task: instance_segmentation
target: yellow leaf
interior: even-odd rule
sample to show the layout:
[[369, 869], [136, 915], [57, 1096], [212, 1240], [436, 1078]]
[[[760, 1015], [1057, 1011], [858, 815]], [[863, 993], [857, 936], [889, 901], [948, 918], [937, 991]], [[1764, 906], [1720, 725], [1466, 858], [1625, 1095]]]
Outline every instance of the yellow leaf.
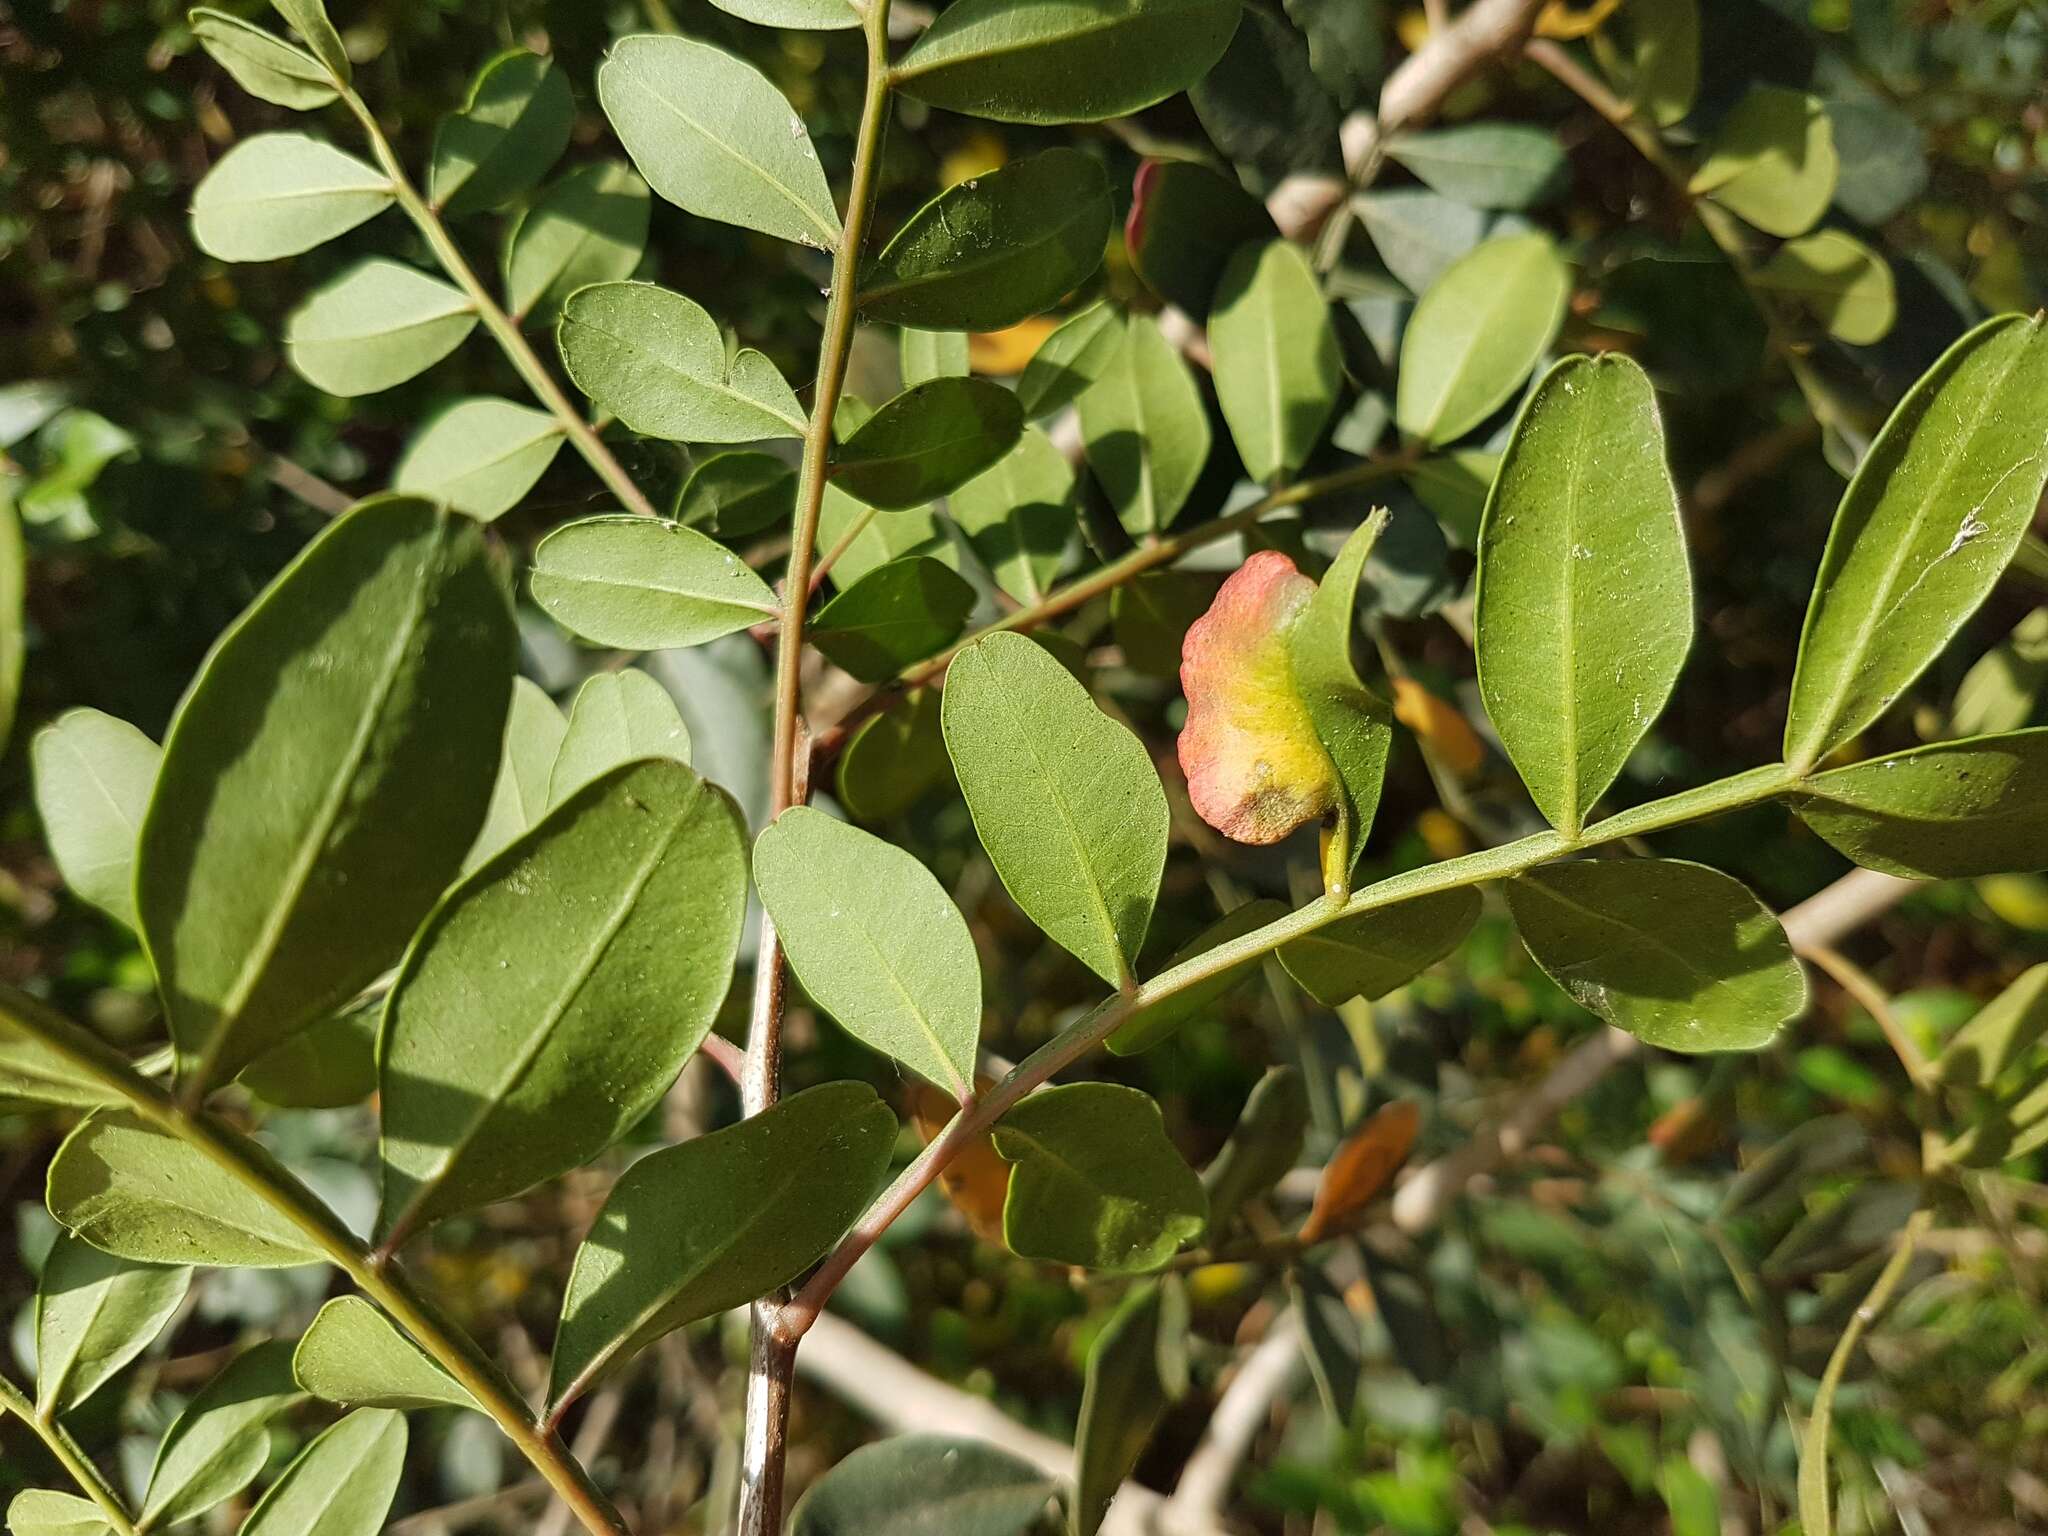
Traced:
[[1485, 759], [1485, 747], [1458, 710], [1409, 678], [1394, 679], [1394, 712], [1397, 719], [1409, 728], [1446, 768], [1462, 779], [1477, 772]]
[[969, 367], [975, 373], [988, 376], [1003, 376], [1020, 374], [1058, 323], [1053, 318], [1041, 316], [1025, 320], [1003, 330], [987, 333], [974, 333], [969, 336]]
[[1573, 40], [1587, 37], [1618, 9], [1622, 0], [1595, 0], [1583, 9], [1575, 7], [1566, 0], [1550, 0], [1538, 17], [1535, 27], [1536, 35], [1556, 39]]
[[[1003, 1244], [1003, 1215], [1012, 1167], [996, 1153], [990, 1135], [984, 1134], [967, 1146], [940, 1175], [941, 1189], [980, 1239], [999, 1245]], [[928, 1145], [955, 1116], [958, 1106], [949, 1095], [928, 1084], [916, 1084], [912, 1105], [912, 1118], [920, 1137]], [[976, 1092], [981, 1095], [993, 1087], [993, 1079], [977, 1075]]]
[[952, 187], [975, 177], [1001, 168], [1008, 160], [1005, 142], [997, 135], [983, 128], [970, 134], [959, 142], [942, 160], [939, 171], [942, 189]]

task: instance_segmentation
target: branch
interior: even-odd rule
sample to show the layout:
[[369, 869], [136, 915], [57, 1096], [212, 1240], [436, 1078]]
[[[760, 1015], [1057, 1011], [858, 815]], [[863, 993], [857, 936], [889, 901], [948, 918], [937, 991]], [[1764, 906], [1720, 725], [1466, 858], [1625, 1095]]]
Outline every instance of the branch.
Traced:
[[0, 1417], [10, 1410], [27, 1424], [78, 1487], [85, 1493], [117, 1536], [136, 1536], [136, 1527], [118, 1496], [54, 1417], [40, 1415], [26, 1395], [5, 1377], [0, 1377]]
[[1262, 1342], [1242, 1361], [1219, 1399], [1198, 1446], [1185, 1463], [1172, 1496], [1165, 1503], [1159, 1524], [1171, 1536], [1194, 1536], [1215, 1529], [1236, 1474], [1270, 1415], [1272, 1404], [1290, 1392], [1305, 1368], [1298, 1315], [1289, 1310], [1276, 1317]]

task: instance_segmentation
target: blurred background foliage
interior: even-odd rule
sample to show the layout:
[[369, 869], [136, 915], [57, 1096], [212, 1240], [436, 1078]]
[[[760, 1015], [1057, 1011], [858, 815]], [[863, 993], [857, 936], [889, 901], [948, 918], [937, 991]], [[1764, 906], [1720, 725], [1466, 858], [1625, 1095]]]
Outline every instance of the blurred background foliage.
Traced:
[[[1765, 1533], [1789, 1522], [1796, 1452], [1785, 1409], [1803, 1407], [1919, 1164], [1913, 1094], [1873, 1017], [1823, 980], [1809, 1020], [1758, 1057], [1644, 1060], [1613, 1074], [1419, 1241], [1377, 1226], [1327, 1252], [1321, 1270], [1364, 1316], [1364, 1392], [1342, 1417], [1304, 1395], [1277, 1418], [1232, 1517], [1266, 1531]], [[357, 401], [326, 397], [283, 366], [280, 318], [317, 281], [370, 251], [417, 258], [408, 226], [382, 219], [296, 262], [224, 267], [193, 248], [184, 215], [193, 186], [230, 143], [290, 116], [241, 94], [199, 50], [173, 0], [17, 0], [0, 6], [0, 467], [28, 544], [28, 654], [18, 724], [0, 768], [0, 972], [134, 1043], [152, 1038], [154, 1005], [132, 937], [62, 891], [35, 825], [24, 747], [33, 726], [86, 703], [159, 733], [208, 644], [338, 504], [383, 486], [411, 432], [449, 400], [520, 389], [500, 355], [477, 345], [403, 387]], [[1616, 793], [1640, 800], [1772, 759], [1805, 601], [1846, 467], [1900, 391], [1980, 315], [2041, 306], [2048, 276], [2048, 7], [2014, 0], [1706, 0], [1699, 93], [1673, 140], [1697, 141], [1758, 81], [1814, 91], [1825, 103], [1843, 165], [1826, 222], [1881, 252], [1896, 286], [1896, 322], [1866, 345], [1805, 333], [1790, 355], [1665, 177], [1546, 71], [1521, 61], [1461, 85], [1438, 119], [1525, 123], [1562, 147], [1566, 174], [1526, 211], [1478, 211], [1391, 164], [1351, 218], [1337, 277], [1363, 345], [1383, 353], [1415, 286], [1503, 220], [1532, 220], [1564, 242], [1577, 284], [1559, 350], [1628, 349], [1658, 380], [1692, 546], [1702, 630], [1671, 709]], [[2048, 1164], [2040, 1154], [1943, 1186], [1938, 1233], [1837, 1405], [1842, 1530], [1943, 1534], [2048, 1530]], [[1590, 1028], [1490, 915], [1452, 961], [1381, 1004], [1320, 1011], [1274, 975], [1146, 1055], [1095, 1064], [1160, 1096], [1184, 1152], [1211, 1157], [1267, 1064], [1298, 1063], [1312, 1090], [1311, 1166], [1373, 1105], [1402, 1096], [1425, 1105], [1417, 1157], [1448, 1149]], [[889, 136], [878, 223], [891, 229], [939, 188], [1058, 141], [1101, 158], [1123, 210], [1144, 155], [1204, 159], [1263, 196], [1289, 173], [1337, 165], [1336, 126], [1428, 32], [1428, 16], [1377, 0], [1298, 0], [1259, 8], [1211, 82], [1136, 119], [1072, 131], [1003, 128], [905, 104]], [[514, 44], [554, 54], [579, 92], [572, 162], [612, 153], [589, 83], [611, 37], [677, 27], [756, 59], [804, 115], [830, 175], [844, 174], [862, 72], [855, 34], [762, 32], [691, 0], [348, 0], [336, 7], [364, 94], [412, 165], [487, 53]], [[921, 1368], [1071, 1439], [1083, 1358], [1119, 1291], [1009, 1257], [931, 1198], [854, 1273], [838, 1309]], [[1390, 488], [1422, 553], [1383, 572], [1378, 631], [1408, 725], [1367, 857], [1369, 878], [1536, 825], [1478, 710], [1459, 622], [1475, 486], [1441, 479]], [[1928, 1052], [2048, 949], [2048, 881], [2030, 875], [1928, 889], [1843, 946], [1893, 994], [1899, 1020]], [[647, 1531], [717, 1530], [729, 1490], [740, 1378], [734, 1337], [711, 1327], [660, 1352], [592, 1459]], [[1093, 980], [1008, 908], [955, 797], [935, 785], [886, 827], [937, 871], [977, 929], [998, 1051], [1020, 1057], [1093, 1000]], [[594, 1171], [441, 1231], [431, 1278], [516, 1366], [544, 1348], [570, 1251], [605, 1182]], [[656, 201], [644, 275], [704, 300], [802, 388], [816, 333], [822, 262]], [[329, 1279], [316, 1271], [214, 1274], [139, 1380], [86, 1405], [80, 1438], [140, 1453], [240, 1336], [303, 1327]], [[1256, 1264], [1217, 1264], [1191, 1272], [1193, 1388], [1168, 1415], [1138, 1475], [1170, 1488], [1240, 1344], [1261, 1334], [1281, 1294]], [[709, 776], [758, 794], [767, 664], [739, 637], [646, 663], [680, 698]], [[1151, 946], [1161, 958], [1244, 895], [1301, 896], [1302, 850], [1227, 846], [1184, 814]], [[1668, 837], [1789, 905], [1846, 868], [1821, 842], [1769, 807]], [[2039, 544], [1870, 748], [1947, 734], [1958, 687], [2048, 591]], [[0, 1182], [21, 1262], [0, 1264], [0, 1312], [20, 1356], [34, 1272], [51, 1238], [38, 1187], [54, 1138], [48, 1123], [0, 1117]], [[1179, 689], [1102, 603], [1067, 624], [1107, 694], [1155, 743], [1170, 788]], [[402, 1509], [484, 1498], [521, 1477], [480, 1420], [424, 1415]], [[370, 1206], [367, 1121], [348, 1109], [272, 1114], [272, 1143], [346, 1213]], [[496, 532], [515, 556], [599, 490], [565, 454]], [[1831, 1138], [1797, 1187], [1730, 1209], [1731, 1179], [1789, 1132], [1820, 1123]], [[806, 1388], [791, 1466], [798, 1485], [870, 1432], [858, 1415]], [[877, 1075], [878, 1060], [803, 1012], [791, 1032], [794, 1082]], [[2044, 662], [2022, 646], [1973, 676], [2006, 727], [2033, 721]], [[732, 1112], [700, 1064], [643, 1142]], [[536, 623], [527, 670], [560, 693], [589, 663]], [[1014, 374], [1043, 332], [976, 338], [977, 370]], [[1, 1424], [0, 1497], [37, 1479], [40, 1452]], [[853, 389], [876, 398], [894, 382], [887, 333], [857, 353]], [[1116, 246], [1097, 283], [1137, 309], [1160, 306]], [[672, 492], [685, 467], [667, 445], [626, 443], [642, 476]], [[1545, 31], [1572, 40], [1614, 9], [1558, 3]], [[1787, 1233], [1833, 1211], [1833, 1247], [1786, 1253]], [[475, 1512], [504, 1530], [532, 1528], [517, 1492]], [[462, 232], [479, 268], [497, 262], [490, 222]], [[1223, 506], [1235, 476], [1213, 464], [1199, 515]]]

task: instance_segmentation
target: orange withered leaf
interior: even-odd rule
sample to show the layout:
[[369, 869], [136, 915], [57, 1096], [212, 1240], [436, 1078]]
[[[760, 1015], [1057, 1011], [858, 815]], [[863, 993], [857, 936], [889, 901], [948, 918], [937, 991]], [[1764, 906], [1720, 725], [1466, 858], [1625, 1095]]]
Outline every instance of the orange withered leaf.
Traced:
[[[996, 1153], [991, 1137], [985, 1133], [966, 1147], [939, 1176], [941, 1189], [979, 1238], [999, 1245], [1003, 1243], [1003, 1215], [1012, 1167]], [[912, 1120], [923, 1143], [930, 1144], [954, 1117], [959, 1107], [950, 1095], [924, 1082], [913, 1085]], [[987, 1092], [994, 1084], [990, 1078], [978, 1074], [975, 1085], [977, 1095]]]
[[1312, 1244], [1337, 1230], [1381, 1192], [1412, 1149], [1420, 1124], [1419, 1108], [1412, 1100], [1396, 1100], [1379, 1108], [1340, 1146], [1324, 1169], [1309, 1214], [1297, 1237], [1303, 1245]]

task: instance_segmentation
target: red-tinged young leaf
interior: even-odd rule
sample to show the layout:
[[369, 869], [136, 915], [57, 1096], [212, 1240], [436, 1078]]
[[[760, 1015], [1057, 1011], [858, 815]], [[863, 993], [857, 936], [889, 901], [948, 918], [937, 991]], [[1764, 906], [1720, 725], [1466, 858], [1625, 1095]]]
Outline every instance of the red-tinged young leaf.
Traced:
[[1364, 1208], [1381, 1192], [1412, 1149], [1420, 1124], [1419, 1110], [1411, 1100], [1397, 1100], [1382, 1107], [1343, 1143], [1328, 1162], [1315, 1194], [1311, 1210], [1298, 1235], [1302, 1245], [1312, 1244], [1331, 1234]]

